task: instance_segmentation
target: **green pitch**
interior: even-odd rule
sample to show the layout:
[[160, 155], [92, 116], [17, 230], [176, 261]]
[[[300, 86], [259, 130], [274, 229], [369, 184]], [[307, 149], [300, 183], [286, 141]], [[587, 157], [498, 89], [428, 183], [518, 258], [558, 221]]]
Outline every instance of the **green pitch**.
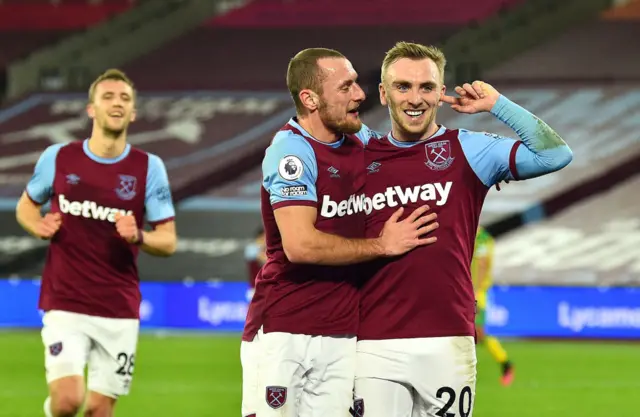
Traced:
[[[569, 417], [610, 417], [616, 414], [627, 414], [640, 386], [640, 362], [638, 358], [638, 346], [632, 344], [519, 342], [504, 343], [516, 367], [516, 378], [513, 387], [505, 388], [498, 384], [499, 370], [483, 348], [479, 347], [479, 374], [474, 417], [535, 417], [550, 415]], [[170, 417], [240, 417], [241, 374], [239, 360], [239, 336], [161, 336], [146, 334], [141, 339], [136, 360], [136, 371], [131, 395], [120, 400], [115, 415], [119, 417], [141, 417], [145, 416]], [[43, 365], [43, 349], [38, 332], [0, 332], [0, 417], [42, 417], [41, 407], [46, 394]]]

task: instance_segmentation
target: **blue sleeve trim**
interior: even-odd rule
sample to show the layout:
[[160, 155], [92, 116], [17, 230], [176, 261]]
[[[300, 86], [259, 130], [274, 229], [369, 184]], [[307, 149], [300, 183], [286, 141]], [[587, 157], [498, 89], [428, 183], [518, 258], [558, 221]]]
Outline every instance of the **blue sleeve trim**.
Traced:
[[270, 196], [271, 205], [284, 202], [307, 201], [317, 202], [316, 187], [317, 173], [317, 163], [313, 147], [302, 137], [290, 131], [282, 131], [277, 133], [267, 151], [262, 165], [263, 177], [263, 186]]
[[59, 151], [65, 144], [56, 144], [50, 146], [42, 153], [35, 166], [33, 174], [26, 187], [26, 191], [30, 199], [39, 204], [44, 204], [49, 200], [53, 193], [53, 184], [55, 176], [57, 155]]
[[175, 217], [175, 209], [173, 204], [171, 190], [166, 169], [162, 160], [157, 156], [152, 154], [148, 154], [149, 159], [148, 164], [146, 192], [145, 197], [145, 206], [147, 221], [151, 223], [157, 223]]
[[513, 180], [514, 176], [510, 169], [510, 156], [512, 148], [517, 141], [514, 139], [484, 132], [474, 132], [461, 129], [458, 135], [463, 152], [470, 166], [476, 175], [485, 186], [490, 187], [504, 180]]
[[371, 139], [378, 139], [385, 135], [378, 132], [371, 130], [368, 126], [363, 123], [361, 128], [359, 132], [356, 133], [356, 136], [366, 147]]

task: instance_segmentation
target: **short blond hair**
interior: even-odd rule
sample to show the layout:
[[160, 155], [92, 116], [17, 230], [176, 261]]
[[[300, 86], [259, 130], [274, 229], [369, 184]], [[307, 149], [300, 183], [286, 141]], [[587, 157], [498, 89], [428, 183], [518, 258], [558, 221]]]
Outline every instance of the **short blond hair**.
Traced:
[[308, 89], [319, 95], [322, 95], [322, 84], [324, 76], [317, 62], [323, 58], [345, 58], [343, 54], [335, 50], [326, 48], [309, 48], [301, 51], [294, 56], [289, 62], [286, 79], [288, 89], [295, 104], [297, 113], [300, 114], [304, 113], [305, 108], [300, 99], [299, 94], [303, 89]]
[[435, 63], [439, 70], [441, 77], [441, 82], [444, 83], [444, 75], [446, 64], [446, 59], [444, 54], [440, 49], [435, 46], [428, 46], [420, 44], [401, 41], [395, 44], [395, 46], [386, 52], [382, 65], [381, 74], [382, 81], [384, 81], [385, 75], [389, 66], [401, 59], [406, 58], [413, 60], [431, 59]]
[[131, 79], [122, 71], [118, 69], [108, 69], [94, 80], [89, 89], [88, 97], [91, 104], [95, 97], [95, 92], [98, 84], [104, 81], [109, 80], [123, 81], [132, 88], [134, 97], [135, 100], [136, 91], [133, 83]]

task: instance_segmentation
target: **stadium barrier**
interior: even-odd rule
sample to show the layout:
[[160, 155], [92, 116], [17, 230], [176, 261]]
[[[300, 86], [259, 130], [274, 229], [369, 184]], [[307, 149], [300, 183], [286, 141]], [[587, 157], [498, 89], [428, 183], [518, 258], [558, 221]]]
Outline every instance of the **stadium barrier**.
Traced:
[[487, 332], [496, 336], [513, 337], [567, 338], [626, 339], [640, 339], [640, 287], [563, 287], [541, 286], [511, 286], [494, 288], [489, 297], [490, 301], [486, 319], [487, 325]]
[[[517, 337], [622, 339], [640, 339], [640, 288], [551, 287], [527, 286], [496, 287], [490, 294], [491, 303], [487, 311], [487, 332], [498, 336]], [[159, 283], [141, 282], [143, 298], [140, 311], [142, 329], [191, 330], [217, 332], [238, 332], [242, 330], [248, 306], [248, 284], [241, 282], [181, 283]], [[37, 308], [40, 280], [5, 279], [0, 281], [0, 327], [27, 328], [40, 328], [42, 314]]]

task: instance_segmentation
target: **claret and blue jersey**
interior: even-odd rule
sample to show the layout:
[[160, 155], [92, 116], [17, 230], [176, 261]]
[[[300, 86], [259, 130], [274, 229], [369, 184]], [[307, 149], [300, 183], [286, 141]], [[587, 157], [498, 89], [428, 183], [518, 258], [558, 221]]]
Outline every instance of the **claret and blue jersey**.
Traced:
[[[121, 210], [122, 201], [132, 201], [138, 192], [141, 185], [144, 189], [144, 210], [148, 222], [152, 224], [164, 221], [174, 217], [175, 213], [171, 198], [168, 177], [162, 160], [154, 154], [148, 154], [148, 167], [143, 178], [144, 182], [140, 184], [137, 177], [123, 173], [113, 178], [115, 182], [106, 188], [106, 198], [100, 201], [115, 201], [114, 208], [101, 206], [99, 202], [95, 202], [81, 200], [82, 209], [77, 209], [78, 205], [73, 205], [74, 209], [67, 214], [113, 222], [114, 209], [132, 214], [130, 210]], [[80, 173], [80, 160], [64, 160], [58, 165], [58, 154], [67, 144], [57, 144], [49, 147], [43, 152], [36, 165], [33, 176], [27, 185], [26, 192], [30, 199], [38, 205], [44, 204], [52, 198], [59, 199], [58, 205], [69, 206], [73, 201], [68, 200], [70, 192], [83, 198], [82, 192], [95, 186], [95, 179], [101, 176], [104, 172], [91, 172], [88, 176]], [[91, 153], [86, 139], [82, 144], [82, 150], [85, 156], [100, 166], [110, 166], [119, 167], [115, 165], [125, 160], [131, 151], [131, 146], [127, 144], [123, 153], [115, 158], [102, 158]], [[55, 181], [57, 176], [60, 181]]]
[[121, 156], [110, 159], [98, 157], [89, 150], [88, 140], [50, 146], [44, 151], [36, 165], [34, 173], [26, 188], [26, 193], [33, 202], [39, 205], [51, 201], [51, 212], [61, 213], [62, 219], [61, 227], [51, 240], [46, 261], [41, 289], [40, 308], [44, 310], [55, 309], [103, 317], [124, 318], [138, 318], [140, 300], [137, 260], [138, 247], [130, 244], [119, 236], [114, 225], [116, 213], [133, 215], [141, 229], [145, 219], [153, 225], [172, 221], [175, 215], [167, 174], [162, 159], [127, 145]]
[[[275, 137], [263, 161], [262, 208], [269, 258], [258, 280], [258, 295], [261, 282], [273, 292], [263, 291], [263, 314], [256, 312], [249, 316], [266, 319], [264, 323], [255, 322], [254, 330], [267, 323], [273, 311], [285, 322], [283, 311], [296, 312], [288, 315], [297, 325], [278, 325], [280, 331], [313, 334], [340, 334], [336, 326], [325, 325], [332, 322], [345, 323], [328, 311], [346, 317], [348, 305], [356, 303], [352, 291], [318, 291], [318, 285], [325, 285], [328, 275], [337, 280], [350, 274], [359, 275], [348, 268], [290, 264], [284, 253], [272, 210], [289, 205], [314, 206], [318, 212], [316, 226], [319, 230], [347, 237], [377, 237], [386, 221], [398, 207], [406, 207], [405, 216], [426, 203], [439, 215], [438, 243], [419, 248], [401, 257], [381, 259], [357, 267], [368, 278], [361, 291], [359, 337], [365, 339], [473, 335], [475, 306], [469, 268], [480, 212], [488, 190], [500, 181], [526, 179], [558, 170], [571, 161], [571, 152], [564, 142], [545, 124], [525, 110], [501, 96], [491, 113], [515, 130], [520, 140], [483, 132], [449, 130], [442, 125], [431, 138], [413, 143], [399, 142], [390, 135], [382, 137], [364, 126], [359, 135], [348, 135], [332, 145], [318, 142], [293, 119]], [[308, 320], [301, 319], [303, 312], [309, 312]], [[320, 326], [325, 333], [308, 327]]]
[[[252, 303], [245, 328], [245, 338], [251, 340], [253, 332], [263, 325], [265, 332], [278, 331], [319, 335], [356, 334], [358, 322], [358, 295], [352, 265], [343, 267], [296, 264], [290, 263], [284, 253], [280, 234], [275, 219], [274, 210], [291, 205], [318, 207], [327, 199], [345, 201], [364, 192], [364, 148], [361, 141], [352, 135], [347, 135], [334, 143], [328, 144], [317, 141], [297, 123], [296, 119], [291, 119], [275, 136], [266, 153], [263, 164], [262, 214], [265, 232], [268, 258], [256, 281], [256, 301]], [[348, 238], [364, 238], [364, 212], [352, 210], [346, 203], [332, 208], [338, 215], [326, 216], [319, 210], [315, 226], [318, 230]]]
[[366, 218], [366, 237], [377, 237], [387, 219], [400, 206], [406, 207], [405, 216], [426, 203], [438, 216], [439, 228], [432, 234], [439, 239], [435, 244], [418, 248], [398, 258], [377, 260], [367, 264], [366, 280], [361, 293], [361, 321], [358, 335], [360, 339], [387, 339], [474, 335], [475, 301], [470, 271], [476, 233], [483, 202], [490, 188], [501, 181], [527, 179], [558, 170], [571, 161], [571, 151], [553, 131], [524, 109], [502, 97], [491, 112], [516, 131], [521, 141], [489, 133], [447, 129], [442, 125], [430, 138], [416, 142], [399, 142], [390, 134], [379, 140], [368, 141], [366, 152], [367, 176], [365, 191], [368, 206], [370, 200], [371, 211]]

